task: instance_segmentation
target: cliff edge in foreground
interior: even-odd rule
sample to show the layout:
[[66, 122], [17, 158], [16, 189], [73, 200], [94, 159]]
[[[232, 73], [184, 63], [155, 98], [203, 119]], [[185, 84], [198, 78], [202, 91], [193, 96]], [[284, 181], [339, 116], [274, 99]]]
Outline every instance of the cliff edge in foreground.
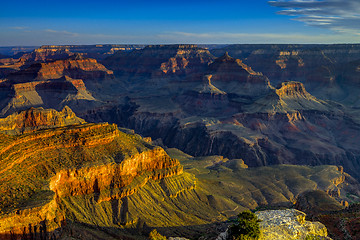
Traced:
[[262, 234], [262, 240], [278, 239], [276, 240], [308, 239], [314, 236], [314, 239], [331, 239], [327, 237], [327, 229], [322, 223], [318, 222], [311, 222], [305, 220], [306, 214], [300, 211], [293, 209], [289, 209], [285, 210], [274, 210], [260, 211], [255, 213], [261, 221], [260, 223], [260, 227]]

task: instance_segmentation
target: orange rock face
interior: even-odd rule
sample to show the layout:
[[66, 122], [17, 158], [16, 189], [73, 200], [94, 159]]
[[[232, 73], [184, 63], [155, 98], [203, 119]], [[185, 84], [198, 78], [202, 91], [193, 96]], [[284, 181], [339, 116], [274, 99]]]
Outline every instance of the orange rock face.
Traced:
[[9, 76], [9, 80], [13, 82], [26, 82], [35, 80], [40, 81], [52, 79], [58, 79], [65, 76], [75, 79], [80, 79], [91, 80], [95, 79], [100, 80], [111, 78], [113, 78], [113, 72], [107, 69], [101, 64], [100, 64], [94, 59], [78, 57], [76, 54], [77, 57], [75, 57], [63, 60], [59, 60], [51, 62], [33, 64], [28, 68], [24, 70], [18, 72]]
[[276, 93], [281, 97], [287, 96], [304, 95], [308, 94], [303, 84], [299, 82], [285, 82], [281, 84], [279, 89], [277, 89]]
[[21, 61], [26, 62], [24, 61], [38, 62], [42, 62], [52, 60], [63, 59], [68, 58], [68, 57], [73, 55], [75, 53], [71, 53], [68, 49], [57, 49], [53, 48], [53, 49], [44, 47], [46, 48], [41, 47], [29, 53], [23, 55], [20, 59]]
[[[0, 131], [4, 132], [8, 129], [21, 131], [25, 128], [29, 130], [26, 134], [11, 136], [0, 133], [0, 163], [0, 239], [20, 239], [25, 236], [31, 238], [50, 233], [55, 234], [54, 230], [61, 228], [67, 219], [66, 210], [61, 199], [71, 197], [82, 197], [91, 196], [99, 203], [123, 198], [134, 193], [151, 179], [156, 180], [178, 175], [182, 173], [182, 167], [178, 161], [169, 157], [162, 148], [150, 145], [137, 136], [123, 133], [119, 131], [116, 125], [102, 124], [87, 124], [82, 120], [76, 117], [70, 109], [66, 108], [60, 113], [53, 110], [46, 110], [39, 108], [12, 115], [2, 121], [2, 127]], [[39, 131], [35, 129], [52, 127], [53, 128]], [[21, 208], [22, 204], [27, 208]]]
[[79, 124], [85, 123], [85, 121], [79, 118], [74, 114], [70, 108], [66, 107], [60, 112], [58, 112], [52, 109], [46, 110], [42, 108], [31, 108], [18, 114], [11, 115], [6, 118], [0, 120], [0, 131], [14, 134], [27, 132], [47, 128], [60, 127], [68, 125]]
[[141, 175], [145, 176], [145, 180], [140, 184], [143, 185], [150, 179], [156, 180], [165, 178], [171, 176], [182, 174], [182, 168], [178, 161], [170, 158], [163, 149], [158, 148], [150, 151], [141, 153], [125, 160], [119, 164], [111, 164], [98, 167], [94, 167], [79, 169], [61, 171], [51, 179], [50, 185], [50, 189], [56, 193], [59, 197], [87, 195], [95, 193], [100, 194], [96, 201], [109, 201], [112, 199], [117, 199], [126, 197], [136, 192], [138, 187], [136, 188], [124, 188], [127, 186], [137, 177]]
[[98, 63], [95, 59], [89, 59], [73, 60], [69, 59], [67, 60], [59, 60], [54, 62], [48, 63], [42, 63], [41, 68], [36, 78], [38, 80], [54, 79], [59, 78], [65, 75], [67, 75], [73, 78], [83, 78], [82, 73], [76, 71], [85, 71], [85, 75], [89, 75], [92, 78], [100, 78], [101, 76], [112, 75], [113, 73], [112, 71], [108, 70], [102, 65]]

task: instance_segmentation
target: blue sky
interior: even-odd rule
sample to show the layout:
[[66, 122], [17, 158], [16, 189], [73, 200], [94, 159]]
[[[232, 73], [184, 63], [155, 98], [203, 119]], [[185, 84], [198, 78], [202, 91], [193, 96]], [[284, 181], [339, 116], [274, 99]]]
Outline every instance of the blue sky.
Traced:
[[168, 1], [117, 1], [113, 0], [91, 1], [72, 1], [68, 0], [58, 1], [25, 1], [21, 0], [16, 2], [6, 1], [1, 2], [0, 17], [0, 46], [29, 45], [60, 44], [89, 44], [122, 43], [148, 44], [177, 43], [356, 43], [360, 41], [360, 0], [280, 0], [266, 1], [262, 0], [240, 1], [214, 0], [200, 1], [194, 0]]

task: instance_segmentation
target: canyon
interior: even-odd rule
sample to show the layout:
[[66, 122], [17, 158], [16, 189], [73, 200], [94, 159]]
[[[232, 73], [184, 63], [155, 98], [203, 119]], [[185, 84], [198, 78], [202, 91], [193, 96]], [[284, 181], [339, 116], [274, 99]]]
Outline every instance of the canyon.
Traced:
[[168, 235], [196, 236], [198, 231], [206, 229], [207, 224], [224, 221], [244, 209], [270, 205], [290, 206], [301, 192], [315, 188], [327, 193], [339, 201], [352, 201], [346, 196], [359, 194], [358, 183], [336, 166], [322, 166], [314, 167], [285, 165], [261, 168], [250, 168], [241, 160], [231, 160], [218, 156], [195, 158], [176, 149], [166, 149], [153, 145], [150, 139], [144, 139], [129, 130], [118, 128], [115, 124], [101, 123], [87, 123], [78, 117], [67, 107], [60, 112], [37, 108], [9, 116], [1, 121], [1, 174], [0, 239], [45, 238], [59, 239], [69, 236], [75, 237], [81, 233], [89, 235], [93, 238], [127, 237], [131, 228], [139, 232], [154, 228]]
[[[142, 238], [154, 228], [167, 236], [180, 236], [198, 238], [207, 231], [209, 239], [219, 233], [215, 228], [243, 210], [267, 207], [300, 207], [310, 216], [305, 205], [298, 204], [303, 193], [314, 190], [320, 191], [338, 204], [334, 211], [345, 211], [349, 204], [356, 203], [360, 196], [360, 152], [358, 146], [360, 134], [359, 90], [357, 80], [360, 56], [360, 45], [256, 45], [200, 46], [179, 44], [175, 45], [105, 45], [83, 46], [43, 46], [32, 51], [0, 59], [0, 90], [1, 174], [0, 239], [42, 239], [46, 237], [56, 239], [71, 237], [78, 239]], [[329, 229], [329, 234], [333, 239], [337, 230]]]

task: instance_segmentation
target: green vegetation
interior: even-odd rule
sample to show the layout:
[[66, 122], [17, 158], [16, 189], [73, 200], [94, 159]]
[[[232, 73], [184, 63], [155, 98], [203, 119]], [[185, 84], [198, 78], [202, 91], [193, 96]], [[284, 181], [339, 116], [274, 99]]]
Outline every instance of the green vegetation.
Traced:
[[149, 239], [152, 240], [167, 240], [167, 238], [159, 233], [158, 233], [156, 229], [155, 229], [151, 231], [149, 235]]
[[311, 235], [307, 235], [305, 238], [305, 240], [320, 240], [325, 238], [319, 237], [321, 236]]
[[235, 224], [234, 224], [229, 228], [229, 232], [232, 240], [254, 240], [259, 239], [261, 235], [259, 223], [260, 221], [255, 214], [248, 210], [247, 210], [245, 211], [244, 211], [239, 214]]

